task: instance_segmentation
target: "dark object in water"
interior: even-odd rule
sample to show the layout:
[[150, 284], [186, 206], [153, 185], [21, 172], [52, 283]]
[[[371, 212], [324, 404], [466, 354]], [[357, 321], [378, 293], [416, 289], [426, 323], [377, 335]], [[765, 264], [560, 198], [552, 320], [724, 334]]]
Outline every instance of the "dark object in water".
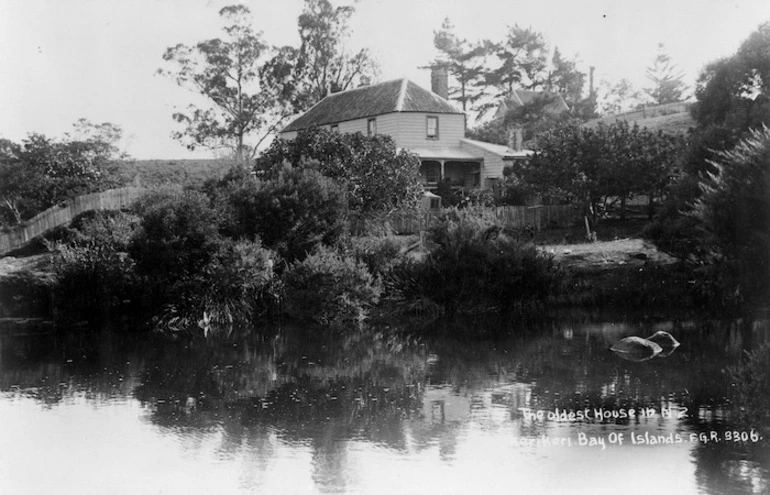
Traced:
[[635, 336], [627, 337], [615, 343], [610, 349], [620, 357], [627, 360], [637, 362], [648, 360], [662, 352], [661, 346], [654, 342]]

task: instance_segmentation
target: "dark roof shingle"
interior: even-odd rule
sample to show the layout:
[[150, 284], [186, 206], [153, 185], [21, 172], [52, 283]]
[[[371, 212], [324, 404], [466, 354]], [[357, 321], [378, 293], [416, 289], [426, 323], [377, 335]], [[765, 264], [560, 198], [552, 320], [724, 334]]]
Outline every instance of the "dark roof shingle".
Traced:
[[408, 80], [403, 78], [332, 94], [323, 99], [285, 127], [281, 132], [296, 131], [314, 126], [346, 121], [389, 113], [396, 112], [461, 113], [446, 100]]

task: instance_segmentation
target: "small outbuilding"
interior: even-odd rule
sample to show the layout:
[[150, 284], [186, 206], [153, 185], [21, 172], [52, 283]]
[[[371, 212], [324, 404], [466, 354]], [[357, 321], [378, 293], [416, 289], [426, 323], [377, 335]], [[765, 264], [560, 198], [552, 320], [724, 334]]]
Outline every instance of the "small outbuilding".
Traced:
[[425, 191], [421, 203], [421, 208], [424, 210], [437, 210], [441, 209], [441, 204], [442, 198], [439, 196], [429, 191]]

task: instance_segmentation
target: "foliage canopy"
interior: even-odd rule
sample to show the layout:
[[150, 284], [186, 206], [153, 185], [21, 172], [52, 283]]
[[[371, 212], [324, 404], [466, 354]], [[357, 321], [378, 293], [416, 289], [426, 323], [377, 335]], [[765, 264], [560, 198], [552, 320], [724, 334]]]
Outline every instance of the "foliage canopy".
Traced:
[[9, 225], [17, 224], [66, 199], [116, 186], [119, 182], [115, 161], [125, 157], [116, 146], [122, 135], [121, 127], [107, 123], [96, 125], [82, 119], [75, 123], [73, 133], [65, 135], [64, 139], [58, 140], [36, 133], [31, 134], [19, 144], [0, 138], [0, 224]]
[[314, 167], [323, 175], [345, 185], [351, 210], [364, 213], [377, 211], [385, 213], [395, 209], [415, 207], [423, 192], [419, 171], [420, 163], [417, 156], [404, 150], [397, 150], [394, 142], [390, 136], [384, 135], [365, 136], [361, 133], [340, 133], [322, 129], [315, 128], [301, 131], [294, 140], [276, 140], [256, 161], [256, 170], [265, 177], [274, 176], [282, 171], [286, 162], [296, 167]]

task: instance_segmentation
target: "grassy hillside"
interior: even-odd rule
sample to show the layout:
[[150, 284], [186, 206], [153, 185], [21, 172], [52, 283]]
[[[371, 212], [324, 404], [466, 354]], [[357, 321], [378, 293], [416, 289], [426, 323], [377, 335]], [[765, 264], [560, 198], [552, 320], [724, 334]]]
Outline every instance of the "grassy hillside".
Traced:
[[220, 177], [230, 168], [230, 161], [223, 159], [185, 159], [183, 160], [137, 160], [121, 162], [119, 166], [119, 172], [128, 184], [146, 187], [167, 184], [192, 185], [199, 185], [209, 178]]
[[593, 127], [601, 123], [608, 125], [618, 121], [627, 121], [631, 125], [636, 124], [641, 128], [647, 128], [652, 131], [656, 131], [660, 130], [669, 133], [679, 133], [684, 134], [691, 128], [695, 127], [696, 123], [689, 113], [689, 106], [682, 103], [674, 103], [676, 104], [661, 105], [657, 107], [651, 107], [621, 114], [610, 115], [597, 119], [586, 122], [586, 126]]

